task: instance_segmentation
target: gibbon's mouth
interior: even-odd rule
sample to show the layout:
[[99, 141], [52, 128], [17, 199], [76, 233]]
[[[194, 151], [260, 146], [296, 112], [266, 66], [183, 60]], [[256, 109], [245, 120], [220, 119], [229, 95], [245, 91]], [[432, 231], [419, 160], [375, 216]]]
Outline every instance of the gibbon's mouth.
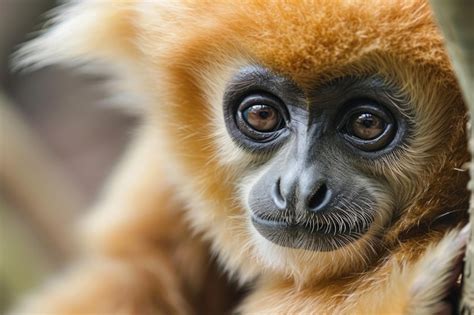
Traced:
[[251, 220], [258, 233], [271, 242], [284, 247], [310, 250], [315, 251], [332, 251], [347, 245], [357, 240], [361, 237], [369, 230], [374, 218], [373, 216], [367, 217], [353, 217], [348, 220], [343, 220], [348, 218], [338, 218], [338, 221], [331, 215], [323, 215], [316, 218], [306, 218], [306, 220], [295, 222], [295, 220], [285, 220], [260, 217], [252, 213]]

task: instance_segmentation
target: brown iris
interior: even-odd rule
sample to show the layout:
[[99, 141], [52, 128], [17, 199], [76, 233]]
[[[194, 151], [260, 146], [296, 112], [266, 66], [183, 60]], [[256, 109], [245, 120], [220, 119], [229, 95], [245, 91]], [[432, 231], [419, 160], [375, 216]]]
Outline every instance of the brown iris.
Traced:
[[270, 132], [275, 130], [279, 126], [281, 119], [278, 111], [274, 108], [270, 106], [266, 105], [252, 105], [244, 110], [242, 113], [243, 118], [248, 125], [253, 129], [260, 132]]
[[389, 110], [382, 105], [374, 101], [361, 100], [363, 101], [354, 101], [350, 103], [351, 107], [346, 113], [341, 121], [341, 123], [338, 127], [344, 138], [351, 144], [362, 151], [371, 152], [381, 150], [388, 146], [395, 137], [397, 129], [396, 121]]
[[348, 126], [352, 134], [358, 138], [365, 140], [371, 140], [376, 138], [383, 134], [386, 127], [385, 121], [379, 117], [371, 113], [359, 113], [351, 117]]

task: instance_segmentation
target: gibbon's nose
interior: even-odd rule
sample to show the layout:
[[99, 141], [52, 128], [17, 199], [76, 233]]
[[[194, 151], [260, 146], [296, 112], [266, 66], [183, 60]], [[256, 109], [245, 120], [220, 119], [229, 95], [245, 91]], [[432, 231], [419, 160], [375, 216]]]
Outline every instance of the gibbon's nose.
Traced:
[[273, 185], [271, 194], [273, 202], [279, 210], [284, 210], [289, 208], [294, 209], [302, 208], [306, 211], [317, 212], [325, 209], [332, 199], [332, 192], [327, 185], [324, 180], [318, 180], [304, 181], [296, 179], [284, 183], [280, 177]]

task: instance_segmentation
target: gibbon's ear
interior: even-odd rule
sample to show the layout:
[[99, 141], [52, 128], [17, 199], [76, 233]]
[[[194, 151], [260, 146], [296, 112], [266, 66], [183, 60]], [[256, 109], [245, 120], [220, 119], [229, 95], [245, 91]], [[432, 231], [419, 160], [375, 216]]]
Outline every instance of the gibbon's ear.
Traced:
[[119, 63], [130, 62], [138, 51], [134, 46], [135, 30], [133, 23], [134, 19], [134, 9], [135, 1], [114, 0], [114, 1], [77, 0], [60, 7], [53, 11], [53, 17], [47, 24], [46, 30], [38, 37], [23, 45], [13, 57], [14, 68], [18, 69], [31, 68], [38, 68], [56, 63], [73, 65], [89, 63], [96, 60], [108, 63]]

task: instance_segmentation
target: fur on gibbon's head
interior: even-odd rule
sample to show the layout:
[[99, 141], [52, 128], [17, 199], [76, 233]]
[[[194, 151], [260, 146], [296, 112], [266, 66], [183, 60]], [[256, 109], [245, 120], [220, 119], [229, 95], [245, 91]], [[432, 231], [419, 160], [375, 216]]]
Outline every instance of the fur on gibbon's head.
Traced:
[[[59, 9], [60, 13], [46, 32], [23, 47], [17, 55], [20, 66], [42, 66], [58, 63], [98, 67], [111, 73], [119, 92], [125, 91], [135, 98], [131, 108], [143, 116], [143, 125], [160, 141], [159, 151], [168, 171], [166, 180], [177, 188], [181, 198], [188, 206], [187, 217], [190, 223], [207, 237], [225, 268], [245, 282], [259, 274], [270, 272], [292, 277], [301, 283], [313, 279], [329, 278], [364, 270], [407, 242], [416, 241], [419, 249], [408, 248], [404, 257], [416, 257], [426, 244], [461, 222], [459, 211], [467, 208], [466, 174], [461, 169], [468, 158], [465, 142], [466, 113], [443, 44], [427, 3], [419, 0], [392, 0], [381, 2], [373, 0], [255, 1], [85, 1], [73, 2]], [[303, 186], [313, 188], [311, 205], [302, 205]], [[274, 209], [270, 205], [276, 199], [282, 203]], [[321, 183], [313, 183], [315, 178], [323, 178]]]

